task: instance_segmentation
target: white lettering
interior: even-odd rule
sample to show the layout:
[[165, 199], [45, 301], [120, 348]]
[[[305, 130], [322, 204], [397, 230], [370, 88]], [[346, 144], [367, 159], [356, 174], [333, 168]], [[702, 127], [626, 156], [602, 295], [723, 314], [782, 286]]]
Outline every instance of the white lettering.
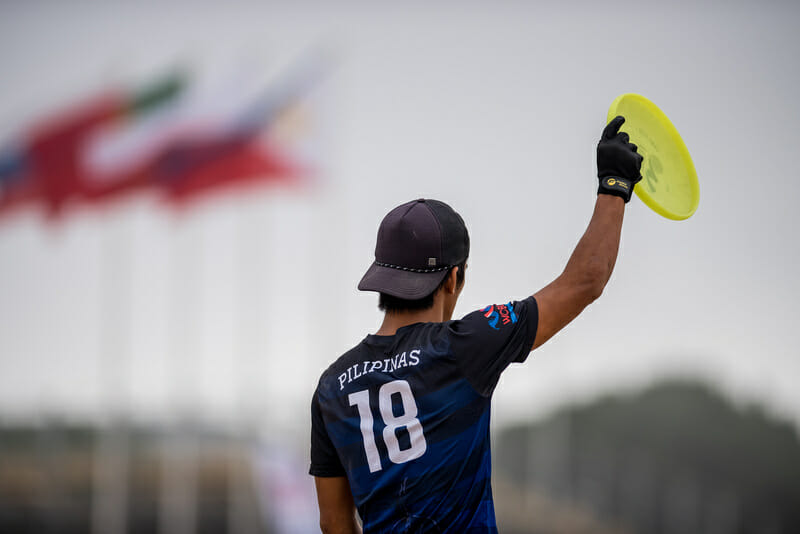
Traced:
[[378, 371], [392, 373], [400, 369], [410, 366], [415, 366], [420, 363], [421, 353], [421, 349], [414, 349], [409, 352], [405, 351], [397, 354], [393, 357], [382, 360], [367, 361], [363, 361], [363, 365], [357, 363], [347, 368], [346, 372], [343, 373], [337, 377], [340, 386], [340, 390], [343, 390], [345, 385], [350, 383], [367, 374]]

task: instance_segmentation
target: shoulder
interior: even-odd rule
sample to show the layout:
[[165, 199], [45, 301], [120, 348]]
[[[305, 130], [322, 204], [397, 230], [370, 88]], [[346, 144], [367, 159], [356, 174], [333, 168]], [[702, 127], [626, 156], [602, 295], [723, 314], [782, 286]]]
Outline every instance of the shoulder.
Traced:
[[450, 334], [459, 335], [480, 331], [490, 332], [513, 328], [519, 324], [521, 319], [528, 319], [538, 313], [535, 298], [531, 296], [517, 301], [510, 301], [503, 303], [491, 304], [467, 314], [462, 318], [448, 322], [448, 330]]

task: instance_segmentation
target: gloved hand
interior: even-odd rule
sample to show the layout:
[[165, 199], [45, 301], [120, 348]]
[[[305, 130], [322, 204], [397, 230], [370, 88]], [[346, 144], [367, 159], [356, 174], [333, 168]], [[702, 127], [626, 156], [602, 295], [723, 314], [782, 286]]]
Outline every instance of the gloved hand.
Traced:
[[605, 127], [597, 148], [597, 164], [599, 183], [598, 194], [608, 194], [622, 197], [626, 203], [630, 200], [634, 187], [642, 178], [640, 171], [643, 158], [637, 151], [637, 146], [629, 141], [628, 133], [618, 131], [625, 120], [623, 116], [617, 116]]

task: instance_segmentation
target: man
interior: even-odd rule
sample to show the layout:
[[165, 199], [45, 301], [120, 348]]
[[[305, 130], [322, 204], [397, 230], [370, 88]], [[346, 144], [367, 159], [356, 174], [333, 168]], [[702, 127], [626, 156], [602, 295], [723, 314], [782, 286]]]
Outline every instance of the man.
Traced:
[[641, 156], [626, 134], [618, 131], [625, 118], [617, 117], [606, 126], [597, 149], [599, 188], [593, 216], [561, 275], [544, 288], [524, 300], [489, 306], [452, 322], [451, 317], [463, 285], [470, 240], [461, 216], [440, 201], [420, 199], [398, 206], [383, 219], [378, 232], [375, 261], [359, 283], [359, 289], [380, 292], [379, 307], [386, 313], [380, 329], [338, 359], [322, 375], [312, 401], [311, 469], [316, 485], [323, 533], [361, 532], [355, 513], [356, 507], [365, 532], [387, 533], [410, 532], [497, 533], [490, 481], [489, 415], [491, 398], [501, 372], [512, 362], [524, 362], [529, 352], [547, 341], [599, 297], [611, 275], [617, 255], [625, 205], [640, 178]]

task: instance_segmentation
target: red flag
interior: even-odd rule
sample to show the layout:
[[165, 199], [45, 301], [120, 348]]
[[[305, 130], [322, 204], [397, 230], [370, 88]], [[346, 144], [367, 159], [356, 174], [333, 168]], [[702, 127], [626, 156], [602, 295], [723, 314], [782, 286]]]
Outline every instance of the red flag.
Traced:
[[184, 202], [220, 186], [233, 187], [241, 187], [267, 182], [276, 182], [291, 183], [301, 176], [301, 169], [282, 155], [276, 150], [258, 146], [253, 140], [234, 142], [224, 141], [218, 142], [202, 143], [188, 149], [197, 152], [213, 152], [215, 156], [202, 163], [186, 169], [177, 179], [167, 179], [165, 185], [168, 198], [174, 201]]
[[85, 195], [88, 190], [87, 177], [81, 161], [81, 149], [87, 138], [96, 127], [122, 114], [126, 108], [123, 96], [119, 93], [107, 93], [96, 97], [77, 107], [35, 126], [29, 140], [29, 155], [31, 166], [31, 178], [35, 189], [41, 196], [51, 214], [58, 214], [70, 198]]

